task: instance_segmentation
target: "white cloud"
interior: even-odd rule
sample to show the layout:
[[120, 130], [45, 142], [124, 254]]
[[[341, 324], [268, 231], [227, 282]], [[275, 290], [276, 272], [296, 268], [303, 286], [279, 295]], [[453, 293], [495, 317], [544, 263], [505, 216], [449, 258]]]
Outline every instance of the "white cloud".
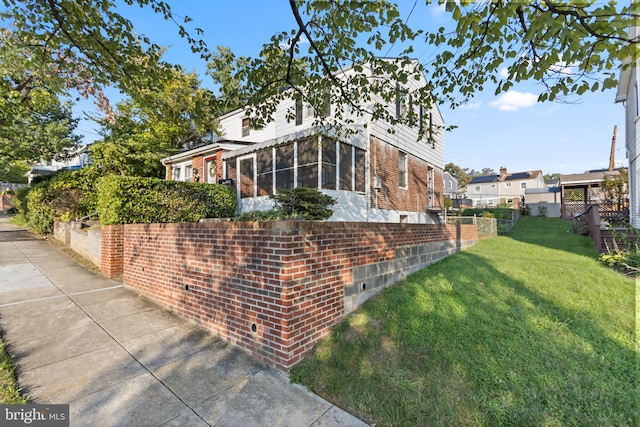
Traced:
[[499, 70], [499, 76], [504, 79], [508, 78], [509, 76], [508, 68], [506, 67], [504, 67]]
[[458, 108], [463, 109], [468, 109], [466, 110], [479, 109], [482, 104], [481, 100], [476, 102], [463, 104]]
[[513, 90], [509, 90], [509, 91], [501, 95], [494, 101], [489, 104], [491, 107], [496, 108], [500, 111], [516, 111], [522, 108], [527, 108], [532, 106], [537, 103], [538, 96], [529, 92], [520, 92]]

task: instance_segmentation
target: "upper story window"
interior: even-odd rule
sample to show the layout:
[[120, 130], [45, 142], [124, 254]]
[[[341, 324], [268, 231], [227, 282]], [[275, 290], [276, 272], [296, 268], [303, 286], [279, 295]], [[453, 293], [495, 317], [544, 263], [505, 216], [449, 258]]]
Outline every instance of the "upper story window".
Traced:
[[407, 154], [400, 151], [398, 157], [399, 163], [398, 161], [399, 181], [399, 186], [403, 188], [407, 188], [408, 184], [407, 175]]
[[480, 193], [481, 191], [481, 187], [478, 185], [477, 184], [474, 188], [475, 193]]
[[521, 182], [520, 184], [520, 188], [522, 189], [526, 189], [527, 187], [527, 183], [525, 182]]
[[241, 128], [242, 132], [242, 137], [249, 136], [250, 132], [250, 120], [248, 117], [244, 117], [242, 120], [242, 124]]
[[303, 103], [302, 98], [298, 96], [295, 100], [295, 125], [297, 126], [302, 124], [303, 122]]
[[448, 189], [452, 189], [453, 187], [453, 183], [452, 181], [448, 181]]
[[509, 182], [507, 183], [505, 183], [505, 187], [508, 188], [512, 187], [511, 186], [511, 183]]
[[312, 105], [310, 104], [306, 104], [304, 110], [304, 116], [305, 118], [309, 118], [314, 116], [314, 109]]
[[496, 188], [496, 184], [491, 184], [490, 187], [492, 188]]
[[401, 88], [401, 86], [396, 82], [396, 118], [399, 119], [405, 117], [408, 111], [408, 105], [409, 95], [406, 89]]

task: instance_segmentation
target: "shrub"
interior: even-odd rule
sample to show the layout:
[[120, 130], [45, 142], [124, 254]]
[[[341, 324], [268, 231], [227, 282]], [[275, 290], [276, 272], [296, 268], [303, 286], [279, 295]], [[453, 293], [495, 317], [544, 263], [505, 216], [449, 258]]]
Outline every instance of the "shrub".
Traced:
[[541, 217], [546, 217], [548, 211], [546, 206], [538, 206], [537, 211], [538, 209], [538, 216]]
[[191, 222], [196, 222], [204, 218], [221, 218], [234, 216], [236, 209], [236, 196], [233, 188], [223, 185], [192, 182], [166, 181], [161, 179], [117, 176], [107, 176], [102, 179], [98, 186], [98, 199], [97, 206], [102, 224]]
[[29, 227], [42, 234], [47, 234], [51, 232], [54, 221], [59, 220], [67, 221], [73, 218], [87, 215], [94, 212], [96, 207], [96, 199], [94, 186], [100, 172], [93, 168], [84, 168], [79, 170], [61, 172], [52, 177], [37, 184], [33, 184], [29, 187], [18, 190], [16, 197], [17, 201], [17, 212]]
[[234, 219], [236, 221], [274, 221], [281, 220], [285, 219], [282, 212], [278, 209], [273, 209], [265, 211], [251, 211], [243, 213]]
[[328, 207], [336, 204], [336, 199], [321, 192], [318, 189], [306, 187], [299, 187], [294, 189], [282, 190], [277, 194], [269, 196], [277, 205], [276, 209], [282, 212], [283, 217], [289, 219], [320, 220], [324, 220], [330, 218], [334, 211]]

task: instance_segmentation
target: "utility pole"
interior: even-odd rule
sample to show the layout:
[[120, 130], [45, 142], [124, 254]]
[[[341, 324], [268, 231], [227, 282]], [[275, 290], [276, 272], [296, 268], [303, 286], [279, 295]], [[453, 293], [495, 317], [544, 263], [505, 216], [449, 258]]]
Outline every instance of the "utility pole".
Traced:
[[615, 149], [616, 141], [617, 125], [614, 125], [613, 135], [611, 145], [610, 157], [609, 162], [609, 171], [613, 171], [614, 170], [615, 158]]

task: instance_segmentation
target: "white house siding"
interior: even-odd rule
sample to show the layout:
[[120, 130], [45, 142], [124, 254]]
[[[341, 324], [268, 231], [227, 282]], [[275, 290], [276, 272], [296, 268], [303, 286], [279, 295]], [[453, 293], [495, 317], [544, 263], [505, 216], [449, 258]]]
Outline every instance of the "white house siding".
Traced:
[[[616, 98], [616, 102], [625, 102], [625, 117], [626, 141], [625, 141], [627, 156], [629, 160], [629, 205], [630, 223], [635, 228], [640, 228], [640, 161], [637, 159], [640, 154], [640, 134], [639, 130], [640, 122], [640, 106], [638, 101], [640, 81], [637, 70], [640, 66], [640, 60], [621, 71], [618, 90]], [[629, 28], [629, 38], [637, 37], [639, 28], [638, 26]]]

